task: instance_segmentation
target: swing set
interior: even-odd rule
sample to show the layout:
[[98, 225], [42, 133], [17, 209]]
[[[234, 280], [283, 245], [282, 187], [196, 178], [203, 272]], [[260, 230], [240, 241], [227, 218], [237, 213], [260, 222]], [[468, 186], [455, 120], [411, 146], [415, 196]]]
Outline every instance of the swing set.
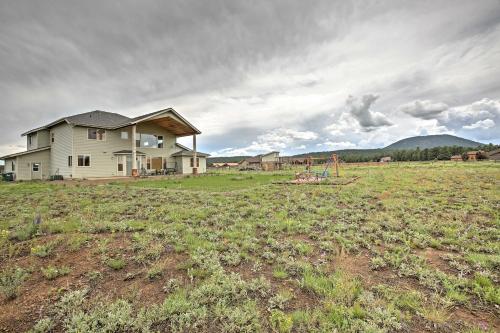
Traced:
[[325, 179], [329, 177], [329, 169], [332, 168], [332, 173], [335, 177], [339, 177], [339, 165], [338, 158], [337, 154], [332, 154], [325, 165], [325, 169], [321, 172], [315, 171], [314, 172], [312, 168], [314, 160], [324, 160], [324, 158], [314, 158], [310, 156], [306, 159], [306, 169], [304, 173], [300, 173], [296, 174], [296, 179], [315, 181], [320, 181]]

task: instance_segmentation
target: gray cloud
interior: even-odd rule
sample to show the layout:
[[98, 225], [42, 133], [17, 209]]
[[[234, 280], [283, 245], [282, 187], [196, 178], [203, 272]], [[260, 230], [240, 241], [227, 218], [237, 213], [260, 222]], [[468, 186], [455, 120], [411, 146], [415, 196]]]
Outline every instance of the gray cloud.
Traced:
[[349, 96], [346, 102], [349, 112], [358, 122], [366, 131], [372, 131], [380, 127], [389, 126], [393, 123], [389, 121], [385, 115], [379, 112], [373, 111], [371, 109], [372, 106], [379, 97], [379, 96], [372, 94], [367, 94], [359, 98]]
[[[200, 148], [210, 152], [231, 147], [235, 149], [249, 147], [263, 135], [277, 129], [319, 133], [317, 139], [291, 143], [283, 150], [293, 152], [293, 147], [312, 147], [325, 142], [344, 143], [367, 147], [388, 143], [426, 128], [428, 132], [450, 130], [476, 139], [488, 137], [493, 140], [500, 140], [493, 132], [500, 122], [496, 117], [457, 120], [449, 110], [440, 114], [424, 107], [417, 118], [411, 113], [401, 113], [397, 107], [412, 101], [439, 101], [451, 106], [464, 106], [488, 98], [496, 101], [500, 96], [500, 66], [497, 59], [500, 51], [500, 7], [497, 0], [476, 2], [447, 0], [438, 2], [392, 1], [368, 4], [364, 1], [315, 1], [313, 5], [304, 1], [256, 1], [221, 0], [209, 1], [182, 0], [164, 1], [146, 0], [74, 1], [62, 0], [32, 1], [0, 1], [0, 117], [0, 155], [18, 150], [20, 132], [51, 121], [61, 116], [97, 109], [119, 112], [131, 116], [169, 106], [175, 108], [204, 131], [199, 141]], [[346, 95], [361, 96], [374, 90], [381, 95], [374, 109], [374, 97], [351, 100], [349, 120], [344, 113]], [[459, 113], [468, 114], [468, 109], [454, 108]], [[450, 118], [441, 117], [448, 112]]]
[[428, 120], [430, 119], [434, 119], [448, 109], [448, 105], [444, 103], [440, 102], [434, 102], [427, 100], [422, 101], [418, 100], [411, 103], [409, 103], [400, 107], [400, 110], [414, 117]]

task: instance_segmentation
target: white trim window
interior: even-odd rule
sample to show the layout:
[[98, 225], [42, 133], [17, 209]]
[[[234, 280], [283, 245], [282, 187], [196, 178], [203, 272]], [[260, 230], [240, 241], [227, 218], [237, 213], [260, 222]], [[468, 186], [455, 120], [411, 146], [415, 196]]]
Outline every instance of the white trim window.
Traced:
[[39, 172], [40, 170], [40, 163], [32, 163], [32, 171], [35, 172]]
[[80, 154], [79, 156], [78, 154], [77, 165], [79, 167], [91, 167], [91, 155], [87, 154]]
[[87, 131], [87, 139], [90, 140], [105, 141], [106, 139], [106, 130], [102, 129], [92, 128], [88, 128]]
[[162, 135], [158, 135], [157, 138], [157, 147], [160, 148], [164, 148], [164, 144], [163, 137]]
[[11, 161], [11, 171], [14, 172], [16, 168], [16, 162], [15, 161]]

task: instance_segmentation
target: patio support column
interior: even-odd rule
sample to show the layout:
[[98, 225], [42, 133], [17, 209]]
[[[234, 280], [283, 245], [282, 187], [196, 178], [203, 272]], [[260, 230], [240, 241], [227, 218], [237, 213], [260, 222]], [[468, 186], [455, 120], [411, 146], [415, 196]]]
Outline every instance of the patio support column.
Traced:
[[197, 174], [198, 173], [197, 162], [197, 155], [196, 138], [196, 134], [194, 134], [193, 137], [193, 167], [192, 172], [193, 174]]
[[137, 161], [137, 157], [136, 138], [136, 125], [133, 125], [132, 128], [132, 132], [131, 136], [132, 140], [132, 175], [133, 177], [137, 177], [138, 176]]

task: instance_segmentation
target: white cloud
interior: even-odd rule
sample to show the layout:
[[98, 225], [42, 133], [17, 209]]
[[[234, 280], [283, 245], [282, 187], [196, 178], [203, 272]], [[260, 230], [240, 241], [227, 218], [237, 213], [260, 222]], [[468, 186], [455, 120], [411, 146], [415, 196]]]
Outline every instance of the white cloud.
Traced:
[[356, 144], [347, 141], [337, 142], [330, 141], [326, 141], [322, 143], [319, 143], [315, 146], [320, 147], [325, 147], [332, 150], [351, 149], [356, 148]]
[[[229, 156], [252, 155], [274, 151], [278, 151], [285, 152], [295, 147], [295, 149], [306, 149], [304, 144], [300, 145], [301, 142], [315, 140], [318, 138], [318, 134], [311, 131], [302, 131], [284, 128], [278, 128], [278, 129], [270, 131], [258, 136], [256, 141], [253, 141], [249, 146], [238, 148], [226, 148], [210, 153], [214, 156], [223, 156], [221, 155]], [[294, 146], [299, 143], [298, 147]]]
[[470, 125], [466, 125], [462, 127], [465, 129], [471, 130], [474, 129], [486, 129], [491, 128], [495, 126], [495, 122], [491, 119], [487, 119], [478, 121], [477, 122]]

